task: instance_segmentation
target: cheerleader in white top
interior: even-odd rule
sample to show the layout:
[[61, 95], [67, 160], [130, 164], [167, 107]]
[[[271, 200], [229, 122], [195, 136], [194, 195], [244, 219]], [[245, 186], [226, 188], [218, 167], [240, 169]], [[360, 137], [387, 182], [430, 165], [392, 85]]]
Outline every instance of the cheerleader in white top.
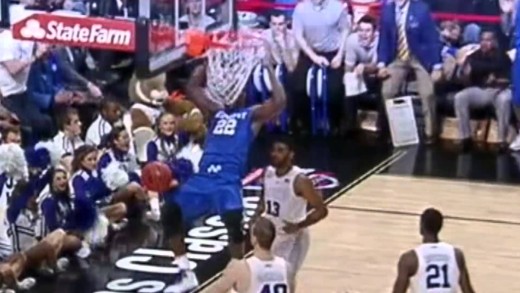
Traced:
[[4, 258], [12, 254], [12, 249], [11, 240], [8, 234], [9, 224], [6, 215], [8, 206], [11, 200], [11, 196], [15, 186], [18, 181], [28, 177], [28, 170], [24, 152], [18, 144], [11, 143], [0, 145], [0, 258]]
[[[140, 184], [139, 169], [136, 158], [130, 151], [130, 139], [128, 133], [125, 128], [119, 127], [114, 127], [108, 136], [106, 141], [107, 149], [103, 155], [101, 156], [97, 165], [97, 173], [103, 180], [106, 185], [113, 193], [113, 202], [124, 202], [128, 208], [139, 207], [141, 202], [147, 202], [147, 196]], [[113, 172], [114, 168], [125, 171], [130, 182], [121, 187], [120, 180], [118, 172]]]
[[176, 134], [176, 124], [175, 117], [172, 113], [164, 112], [157, 118], [157, 136], [152, 141], [148, 142], [146, 149], [147, 158], [147, 162], [160, 161], [164, 162], [173, 160], [175, 157], [179, 149], [179, 140]]

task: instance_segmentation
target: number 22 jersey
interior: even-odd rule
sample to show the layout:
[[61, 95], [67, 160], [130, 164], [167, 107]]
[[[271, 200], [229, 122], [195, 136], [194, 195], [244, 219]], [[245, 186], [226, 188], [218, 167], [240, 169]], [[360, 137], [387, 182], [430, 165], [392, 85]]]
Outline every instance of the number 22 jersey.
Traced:
[[255, 135], [252, 126], [252, 111], [249, 107], [230, 111], [218, 111], [214, 117], [207, 136], [204, 148], [204, 152], [200, 164], [200, 173], [212, 176], [216, 176], [221, 179], [239, 182], [245, 174], [250, 146], [254, 139]]
[[460, 272], [456, 258], [454, 246], [442, 242], [437, 243], [425, 243], [420, 245], [414, 249], [418, 260], [418, 268], [416, 273], [410, 280], [411, 293], [457, 293], [458, 289]]

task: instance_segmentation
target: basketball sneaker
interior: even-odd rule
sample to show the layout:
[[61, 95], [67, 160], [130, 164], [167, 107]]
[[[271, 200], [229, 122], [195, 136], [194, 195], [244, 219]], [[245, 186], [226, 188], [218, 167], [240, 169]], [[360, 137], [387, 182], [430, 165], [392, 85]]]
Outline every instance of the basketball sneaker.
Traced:
[[520, 134], [518, 134], [513, 141], [509, 146], [509, 149], [516, 152], [516, 151], [520, 151]]
[[18, 282], [17, 287], [20, 290], [28, 290], [35, 286], [36, 282], [36, 279], [31, 277], [29, 277], [24, 279], [20, 282]]
[[188, 292], [198, 287], [199, 284], [196, 276], [194, 272], [190, 270], [184, 270], [182, 271], [181, 272], [181, 278], [180, 282], [171, 285], [166, 288], [163, 292], [166, 293], [183, 293]]

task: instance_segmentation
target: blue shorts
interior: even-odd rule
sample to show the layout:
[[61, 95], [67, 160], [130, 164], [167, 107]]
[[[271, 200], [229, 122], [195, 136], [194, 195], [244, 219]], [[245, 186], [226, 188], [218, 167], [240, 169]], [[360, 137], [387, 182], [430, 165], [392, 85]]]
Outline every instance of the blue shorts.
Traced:
[[218, 179], [202, 176], [197, 173], [190, 177], [186, 183], [182, 185], [178, 191], [174, 194], [170, 200], [178, 204], [182, 212], [183, 222], [188, 225], [194, 221], [206, 215], [215, 214], [223, 215], [227, 212], [232, 211], [243, 210], [242, 187], [240, 183], [236, 184], [228, 182], [223, 182]]

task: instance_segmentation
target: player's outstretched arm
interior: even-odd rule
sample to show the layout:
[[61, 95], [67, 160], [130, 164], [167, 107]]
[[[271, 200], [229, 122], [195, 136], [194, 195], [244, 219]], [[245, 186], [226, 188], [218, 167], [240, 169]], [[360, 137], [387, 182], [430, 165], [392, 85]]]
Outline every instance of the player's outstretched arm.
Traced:
[[206, 65], [200, 65], [193, 71], [188, 82], [186, 86], [186, 94], [189, 100], [190, 100], [206, 115], [210, 115], [222, 109], [223, 105], [219, 104], [212, 100], [207, 97], [207, 93], [205, 89], [206, 79]]
[[415, 273], [413, 269], [414, 263], [414, 259], [416, 259], [414, 251], [409, 251], [400, 256], [398, 264], [398, 272], [397, 277], [394, 283], [393, 293], [406, 293], [409, 285], [409, 280], [411, 276]]
[[284, 109], [286, 105], [286, 96], [285, 91], [280, 83], [276, 77], [272, 66], [265, 66], [267, 70], [272, 89], [271, 98], [266, 101], [262, 104], [254, 107], [253, 110], [253, 121], [260, 123], [264, 123], [269, 121], [277, 117], [281, 114]]
[[471, 283], [468, 270], [466, 265], [465, 258], [463, 252], [459, 249], [456, 248], [455, 251], [457, 262], [459, 267], [460, 275], [460, 279], [459, 281], [460, 287], [463, 293], [475, 293]]
[[302, 222], [298, 223], [298, 228], [305, 228], [310, 226], [320, 221], [325, 218], [328, 214], [328, 210], [325, 204], [321, 195], [316, 189], [311, 179], [304, 175], [299, 175], [296, 179], [294, 183], [294, 187], [297, 194], [302, 197], [306, 200], [313, 210]]

